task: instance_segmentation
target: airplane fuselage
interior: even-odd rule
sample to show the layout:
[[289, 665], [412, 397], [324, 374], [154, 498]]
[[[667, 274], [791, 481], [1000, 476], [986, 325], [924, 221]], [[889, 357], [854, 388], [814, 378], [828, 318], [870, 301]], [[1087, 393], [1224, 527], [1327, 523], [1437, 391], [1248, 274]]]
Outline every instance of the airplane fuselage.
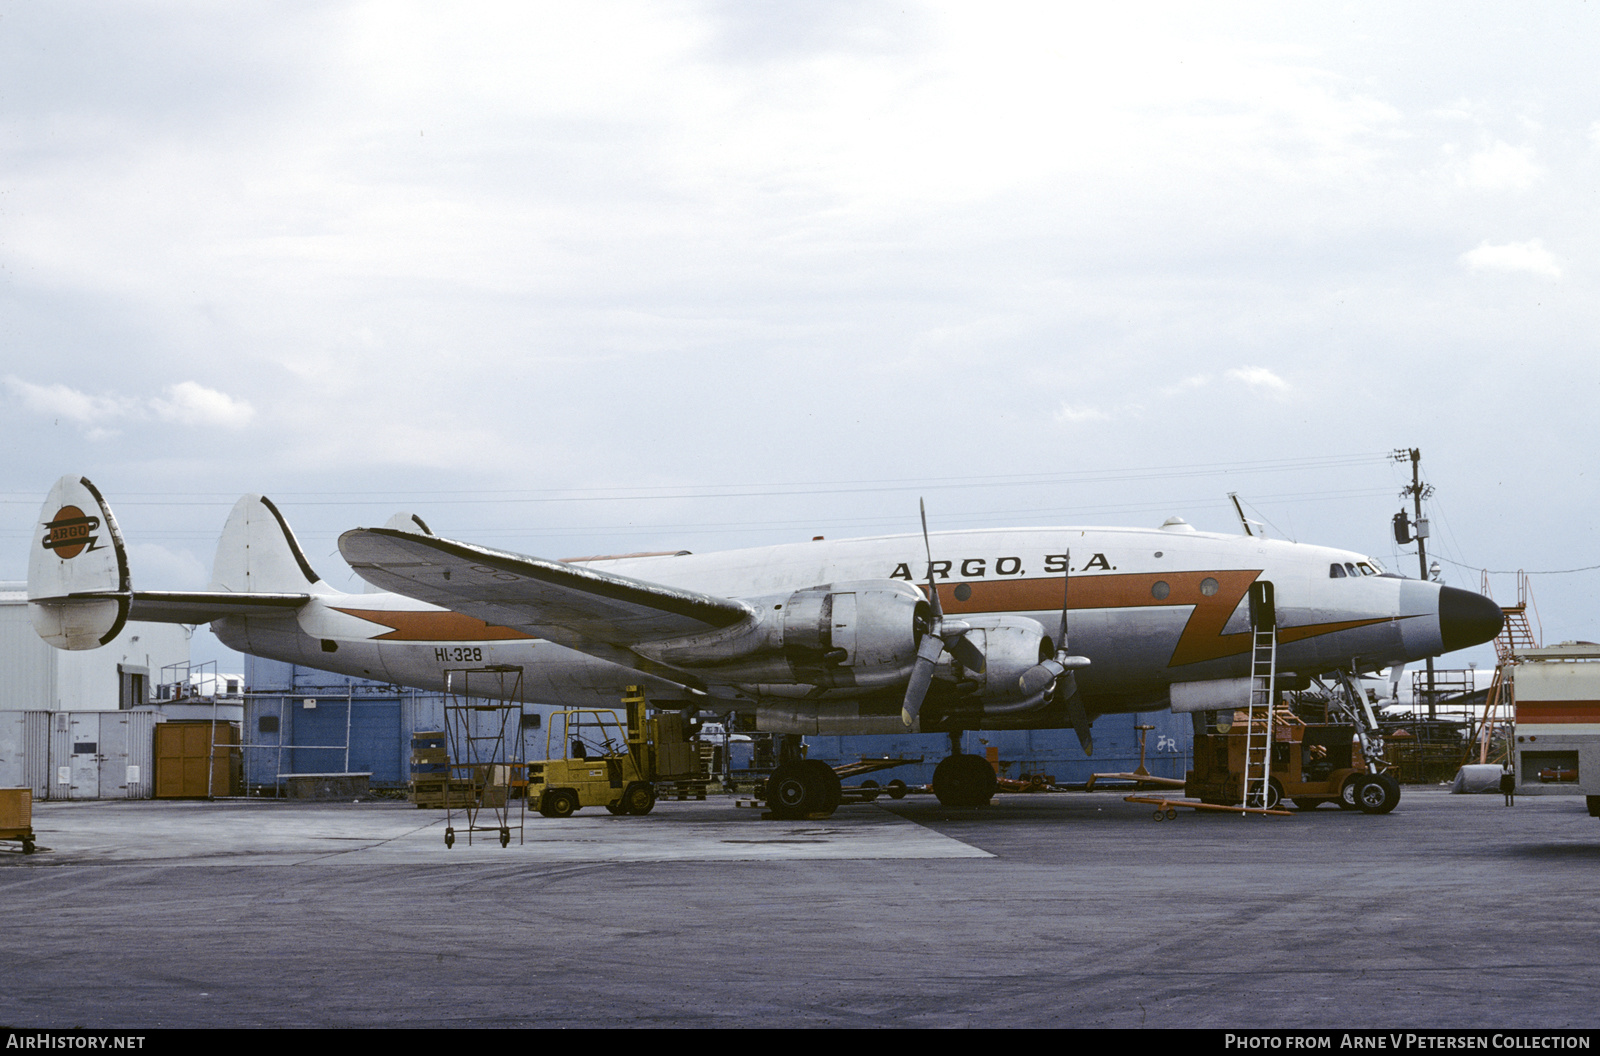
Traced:
[[[994, 529], [933, 534], [932, 573], [947, 617], [1008, 615], [1032, 618], [1056, 636], [1069, 561], [1070, 647], [1092, 662], [1075, 676], [1090, 715], [1164, 708], [1173, 684], [1248, 676], [1250, 649], [1248, 591], [1257, 580], [1274, 584], [1280, 671], [1301, 678], [1337, 669], [1373, 670], [1426, 657], [1466, 643], [1453, 628], [1445, 587], [1378, 573], [1370, 559], [1350, 551], [1249, 537], [1197, 532], [1184, 525], [1177, 529], [1085, 528]], [[566, 706], [612, 706], [625, 686], [640, 684], [661, 707], [707, 705], [754, 713], [761, 728], [793, 732], [899, 732], [901, 689], [872, 691], [791, 683], [750, 682], [710, 685], [654, 667], [650, 673], [397, 594], [317, 594], [291, 613], [226, 617], [212, 624], [219, 638], [233, 648], [260, 656], [441, 692], [451, 670], [499, 665], [522, 668], [524, 700]], [[930, 570], [919, 534], [791, 544], [724, 552], [591, 561], [585, 567], [697, 592], [741, 599], [764, 598], [826, 584], [891, 580], [925, 589]], [[1062, 727], [1066, 718], [1047, 709], [986, 711], [963, 701], [947, 657], [920, 721], [923, 729]], [[835, 617], [832, 646], [850, 650], [854, 632], [846, 617]]]

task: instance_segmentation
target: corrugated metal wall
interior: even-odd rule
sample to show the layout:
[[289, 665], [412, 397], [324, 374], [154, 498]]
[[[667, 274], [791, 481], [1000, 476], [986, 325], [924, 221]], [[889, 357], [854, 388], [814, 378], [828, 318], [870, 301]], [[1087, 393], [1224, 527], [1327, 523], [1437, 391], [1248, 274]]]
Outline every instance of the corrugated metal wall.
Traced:
[[155, 712], [76, 712], [0, 711], [0, 785], [31, 788], [38, 800], [133, 798], [150, 798], [153, 790], [153, 729], [159, 717]]

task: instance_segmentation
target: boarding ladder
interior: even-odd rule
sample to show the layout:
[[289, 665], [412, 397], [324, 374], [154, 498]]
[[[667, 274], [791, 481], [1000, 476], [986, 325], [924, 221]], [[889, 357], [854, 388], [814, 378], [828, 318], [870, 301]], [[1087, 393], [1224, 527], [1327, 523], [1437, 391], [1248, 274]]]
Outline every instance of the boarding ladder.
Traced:
[[1277, 806], [1270, 790], [1271, 755], [1276, 723], [1276, 623], [1272, 608], [1271, 584], [1257, 584], [1252, 589], [1251, 610], [1252, 660], [1250, 695], [1245, 726], [1245, 749], [1241, 801], [1245, 807], [1268, 808]]

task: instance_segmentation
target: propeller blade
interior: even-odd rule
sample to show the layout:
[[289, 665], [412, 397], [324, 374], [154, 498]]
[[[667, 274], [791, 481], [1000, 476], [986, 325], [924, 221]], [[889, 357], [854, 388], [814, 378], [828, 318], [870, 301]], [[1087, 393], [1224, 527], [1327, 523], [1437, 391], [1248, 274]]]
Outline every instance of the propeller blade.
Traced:
[[902, 709], [902, 721], [909, 728], [915, 726], [920, 710], [933, 677], [934, 669], [944, 650], [944, 642], [932, 633], [924, 636], [918, 647], [918, 655], [909, 679]]
[[937, 633], [937, 626], [943, 615], [941, 602], [934, 578], [930, 539], [926, 519], [925, 501], [919, 497], [919, 507], [921, 515], [922, 532], [924, 539], [928, 573], [928, 591], [930, 604], [935, 623], [935, 633]]
[[950, 636], [949, 627], [953, 621], [946, 621], [946, 635], [944, 639], [945, 648], [963, 667], [975, 673], [984, 673], [986, 666], [986, 657], [983, 651], [964, 633], [957, 636]]

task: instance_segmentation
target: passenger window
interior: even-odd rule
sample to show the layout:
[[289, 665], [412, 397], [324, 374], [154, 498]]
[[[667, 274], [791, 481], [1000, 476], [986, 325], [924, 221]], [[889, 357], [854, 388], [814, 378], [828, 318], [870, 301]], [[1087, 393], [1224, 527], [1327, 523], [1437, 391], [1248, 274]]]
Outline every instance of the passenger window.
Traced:
[[1346, 573], [1343, 567], [1338, 563], [1330, 564], [1330, 578], [1346, 578]]

